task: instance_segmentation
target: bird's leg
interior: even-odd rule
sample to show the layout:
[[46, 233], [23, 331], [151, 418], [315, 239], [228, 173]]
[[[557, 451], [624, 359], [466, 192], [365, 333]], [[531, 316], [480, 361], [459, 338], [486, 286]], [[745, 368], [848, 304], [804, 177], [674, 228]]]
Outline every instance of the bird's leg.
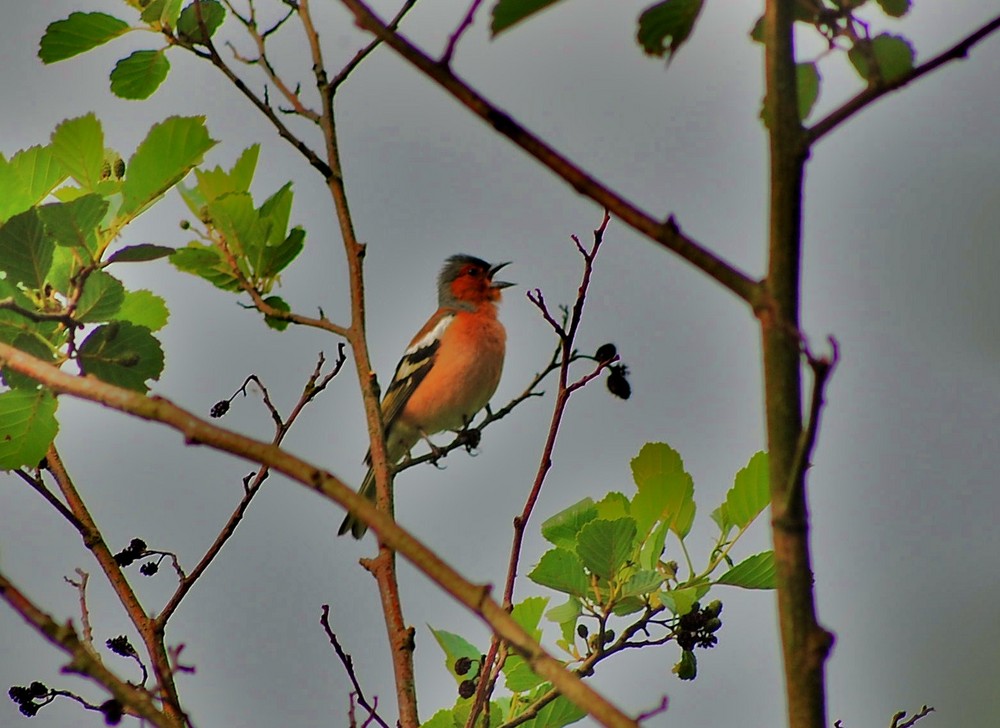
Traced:
[[475, 450], [478, 446], [481, 439], [481, 430], [477, 428], [471, 427], [472, 417], [463, 416], [463, 428], [457, 434], [469, 455], [476, 456]]
[[421, 438], [426, 442], [431, 451], [431, 461], [435, 466], [443, 468], [443, 466], [438, 466], [438, 461], [446, 455], [446, 451], [433, 443], [425, 432], [421, 430], [420, 433]]

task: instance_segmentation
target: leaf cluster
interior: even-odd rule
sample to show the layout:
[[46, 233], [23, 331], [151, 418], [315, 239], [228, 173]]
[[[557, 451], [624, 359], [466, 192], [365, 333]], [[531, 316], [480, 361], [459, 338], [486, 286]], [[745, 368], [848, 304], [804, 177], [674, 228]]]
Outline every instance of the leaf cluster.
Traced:
[[[535, 639], [541, 639], [541, 617], [558, 624], [561, 636], [556, 642], [583, 675], [588, 673], [599, 660], [625, 649], [679, 641], [683, 656], [673, 670], [683, 679], [693, 679], [696, 669], [693, 645], [708, 647], [716, 643], [713, 634], [721, 626], [719, 601], [702, 609], [699, 603], [716, 584], [768, 590], [775, 585], [773, 551], [762, 552], [734, 565], [728, 553], [770, 502], [767, 454], [757, 452], [737, 475], [723, 503], [710, 514], [718, 532], [706, 565], [700, 570], [693, 569], [685, 543], [696, 515], [693, 481], [678, 453], [666, 443], [647, 443], [630, 463], [636, 491], [630, 499], [620, 492], [610, 492], [598, 502], [586, 497], [545, 521], [540, 532], [552, 546], [528, 575], [536, 584], [567, 596], [564, 603], [549, 609], [550, 597], [532, 596], [515, 605], [511, 614]], [[534, 716], [519, 725], [556, 727], [571, 724], [583, 717], [569, 702], [552, 694], [552, 685], [535, 674], [523, 656], [511, 654], [501, 667], [510, 695], [491, 701], [491, 725], [512, 721], [529, 709]], [[458, 683], [460, 696], [454, 708], [439, 712], [424, 726], [462, 726], [468, 713], [481, 662], [481, 651], [463, 637], [443, 630], [431, 630], [446, 656], [446, 667]], [[664, 559], [671, 534], [678, 545], [686, 566]], [[729, 566], [720, 576], [714, 576], [722, 565]]]

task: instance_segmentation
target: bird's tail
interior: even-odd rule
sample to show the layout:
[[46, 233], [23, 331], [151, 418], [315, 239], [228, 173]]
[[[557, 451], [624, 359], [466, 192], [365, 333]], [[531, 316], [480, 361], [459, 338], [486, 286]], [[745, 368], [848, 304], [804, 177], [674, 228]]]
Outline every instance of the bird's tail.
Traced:
[[[349, 531], [355, 539], [361, 539], [368, 530], [367, 525], [349, 512], [342, 522], [338, 532], [338, 536], [342, 536]], [[361, 486], [359, 490], [359, 494], [364, 496], [374, 502], [376, 493], [376, 484], [373, 470], [369, 467]]]

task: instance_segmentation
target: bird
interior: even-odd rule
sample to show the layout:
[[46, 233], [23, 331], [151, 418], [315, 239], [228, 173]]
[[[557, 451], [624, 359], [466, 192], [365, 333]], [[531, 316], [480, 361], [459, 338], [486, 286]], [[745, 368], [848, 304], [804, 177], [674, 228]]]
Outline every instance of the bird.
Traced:
[[[458, 431], [466, 427], [477, 413], [486, 406], [498, 386], [505, 356], [506, 332], [497, 315], [502, 290], [515, 284], [493, 278], [508, 262], [493, 265], [473, 255], [459, 254], [447, 258], [438, 277], [438, 309], [411, 340], [400, 361], [382, 400], [381, 407], [388, 460], [393, 465], [399, 463], [422, 438], [437, 451], [428, 436], [447, 430]], [[367, 532], [367, 525], [348, 512], [338, 532], [341, 536], [350, 531], [357, 540]], [[374, 501], [376, 488], [370, 449], [364, 461], [370, 465], [358, 493]]]

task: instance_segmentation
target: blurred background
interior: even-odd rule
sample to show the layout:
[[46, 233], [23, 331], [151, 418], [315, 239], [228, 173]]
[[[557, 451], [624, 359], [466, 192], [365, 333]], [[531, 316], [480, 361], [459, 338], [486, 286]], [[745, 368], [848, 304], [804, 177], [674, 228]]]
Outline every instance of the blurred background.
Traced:
[[[998, 477], [1000, 200], [1000, 36], [873, 107], [818, 144], [807, 171], [804, 230], [803, 326], [818, 350], [831, 333], [842, 346], [809, 479], [818, 611], [837, 639], [828, 667], [829, 717], [849, 728], [887, 724], [895, 711], [937, 708], [920, 726], [987, 725], [1000, 709], [997, 691], [1000, 585], [993, 560], [1000, 547]], [[690, 41], [669, 66], [643, 55], [633, 38], [643, 3], [578, 0], [558, 6], [491, 42], [485, 6], [453, 61], [459, 74], [589, 172], [656, 215], [675, 214], [684, 231], [755, 277], [763, 273], [767, 186], [766, 138], [759, 120], [763, 52], [746, 35], [762, 9], [760, 2], [708, 3]], [[342, 155], [358, 236], [367, 243], [368, 321], [374, 363], [386, 383], [405, 344], [436, 306], [435, 278], [444, 258], [458, 251], [512, 264], [502, 317], [509, 333], [507, 365], [494, 405], [508, 401], [548, 362], [555, 338], [523, 293], [540, 287], [550, 305], [572, 302], [582, 266], [569, 235], [588, 239], [602, 212], [495, 134], [390, 51], [382, 48], [365, 61], [337, 96]], [[708, 518], [751, 455], [764, 447], [758, 326], [745, 306], [698, 271], [613, 221], [596, 269], [579, 344], [585, 352], [612, 340], [632, 371], [633, 399], [617, 401], [598, 382], [574, 396], [524, 550], [522, 575], [544, 551], [540, 521], [581, 498], [632, 488], [629, 461], [646, 441], [666, 441], [682, 453], [700, 507], [689, 543], [696, 563], [708, 557], [714, 527]], [[374, 540], [336, 539], [340, 508], [277, 476], [270, 479], [235, 536], [174, 616], [169, 637], [198, 672], [177, 681], [197, 726], [345, 726], [349, 684], [317, 621], [324, 603], [369, 695], [394, 717], [392, 678], [375, 583], [356, 561], [374, 552]], [[292, 222], [308, 229], [305, 252], [285, 273], [280, 293], [297, 311], [347, 322], [347, 278], [337, 226], [321, 179], [211, 66], [174, 51], [169, 79], [149, 102], [125, 102], [110, 95], [106, 74], [131, 49], [158, 47], [159, 39], [140, 32], [70, 61], [45, 68], [35, 54], [45, 26], [75, 10], [102, 10], [133, 20], [124, 4], [110, 0], [54, 0], [46, 3], [6, 3], [0, 13], [0, 145], [4, 154], [44, 141], [60, 120], [96, 111], [107, 139], [127, 159], [152, 124], [171, 114], [203, 114], [217, 144], [206, 163], [229, 167], [246, 145], [263, 143], [254, 192], [259, 202], [291, 178], [296, 183]], [[133, 536], [195, 564], [239, 500], [247, 464], [185, 444], [174, 432], [64, 397], [59, 404], [61, 454], [111, 545], [123, 548]], [[167, 299], [172, 316], [163, 336], [167, 369], [152, 391], [202, 414], [255, 373], [287, 414], [323, 350], [332, 360], [338, 341], [313, 330], [272, 331], [228, 295], [161, 262], [119, 270], [129, 288], [148, 288]], [[396, 480], [399, 521], [473, 580], [503, 583], [514, 516], [531, 486], [551, 408], [553, 386], [486, 431], [477, 458], [456, 451], [441, 468], [412, 468]], [[784, 703], [773, 594], [720, 588], [725, 607], [719, 647], [699, 654], [699, 678], [683, 684], [669, 671], [680, 655], [674, 644], [602, 663], [592, 683], [634, 715], [670, 696], [670, 709], [648, 725], [782, 725]], [[6, 573], [57, 618], [79, 620], [77, 593], [62, 579], [77, 567], [93, 572], [89, 604], [97, 641], [132, 631], [73, 529], [15, 476], [0, 475], [0, 557]], [[421, 718], [454, 703], [457, 691], [426, 625], [458, 632], [485, 649], [489, 630], [404, 563], [400, 575], [405, 617], [416, 629]], [[351, 366], [307, 410], [287, 440], [287, 450], [360, 483], [367, 440]], [[38, 680], [104, 700], [101, 692], [57, 671], [64, 661], [8, 608], [0, 608], [0, 687]], [[924, 61], [991, 19], [989, 3], [917, 3], [905, 21], [872, 29], [904, 33]], [[402, 25], [406, 35], [438, 55], [469, 5], [440, 0], [418, 4]], [[313, 2], [329, 68], [338, 69], [368, 41], [337, 2]], [[173, 194], [127, 229], [122, 243], [186, 244], [184, 204]], [[279, 72], [312, 99], [310, 65], [297, 25], [290, 23], [271, 49]], [[814, 121], [861, 88], [847, 62], [832, 56], [821, 63], [823, 86]], [[270, 440], [272, 421], [256, 395], [237, 398], [223, 425]], [[65, 700], [44, 709], [32, 724], [57, 728], [102, 722]], [[173, 589], [171, 573], [135, 578], [143, 602], [157, 610]], [[769, 547], [763, 521], [736, 550], [737, 559]], [[15, 704], [0, 700], [0, 725], [20, 725]], [[121, 675], [136, 678], [134, 666], [110, 654], [105, 661]], [[292, 127], [318, 146], [317, 132], [293, 119]], [[815, 59], [824, 49], [810, 40], [799, 55]], [[228, 38], [249, 55], [250, 44], [229, 27]], [[543, 592], [522, 578], [518, 598]], [[245, 78], [260, 92], [264, 80], [250, 69]], [[394, 3], [377, 2], [384, 18], [395, 12]]]

